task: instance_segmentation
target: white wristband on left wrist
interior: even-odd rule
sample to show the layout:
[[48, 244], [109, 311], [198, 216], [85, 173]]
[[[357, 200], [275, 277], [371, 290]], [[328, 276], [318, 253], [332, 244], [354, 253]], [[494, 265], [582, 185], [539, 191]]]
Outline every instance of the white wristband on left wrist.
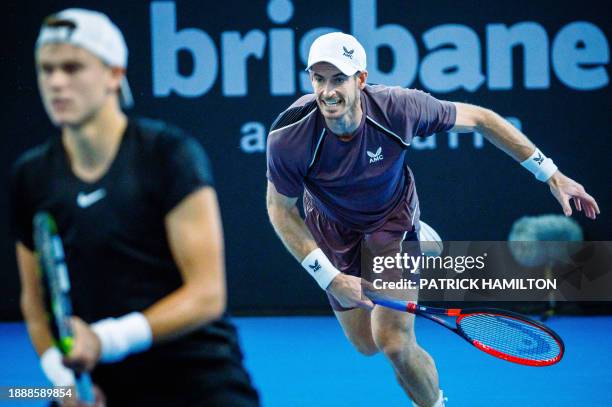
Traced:
[[532, 173], [539, 181], [546, 182], [558, 169], [551, 158], [547, 158], [537, 147], [532, 155], [521, 163], [521, 165]]
[[101, 352], [100, 361], [104, 363], [111, 363], [119, 361], [123, 359], [130, 354], [144, 351], [150, 348], [152, 341], [152, 331], [146, 318], [141, 312], [133, 312], [119, 318], [107, 318], [99, 321], [91, 325], [92, 330], [96, 333], [101, 343]]

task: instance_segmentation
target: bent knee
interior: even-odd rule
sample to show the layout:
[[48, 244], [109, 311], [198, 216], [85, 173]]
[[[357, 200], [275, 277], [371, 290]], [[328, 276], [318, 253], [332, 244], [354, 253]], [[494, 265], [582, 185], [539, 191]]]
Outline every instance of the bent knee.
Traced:
[[406, 355], [414, 354], [418, 347], [414, 336], [404, 334], [388, 335], [381, 335], [376, 337], [375, 340], [377, 346], [388, 358], [393, 359], [401, 357], [406, 357]]
[[371, 335], [354, 335], [345, 335], [354, 348], [360, 353], [365, 356], [373, 356], [380, 351]]
[[375, 346], [377, 345], [371, 344], [373, 345], [361, 346], [356, 346], [356, 348], [362, 355], [367, 356], [372, 356], [378, 353], [379, 349]]
[[379, 350], [374, 341], [354, 340], [350, 340], [355, 349], [360, 353], [365, 356], [372, 356], [379, 352]]

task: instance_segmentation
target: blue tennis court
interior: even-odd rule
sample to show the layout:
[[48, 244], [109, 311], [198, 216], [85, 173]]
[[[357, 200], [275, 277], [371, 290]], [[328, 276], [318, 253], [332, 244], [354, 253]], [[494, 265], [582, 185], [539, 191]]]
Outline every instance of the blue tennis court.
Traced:
[[[611, 344], [612, 317], [581, 317], [557, 316], [546, 323], [561, 335], [566, 345], [566, 355], [558, 365], [542, 368], [524, 367], [499, 360], [478, 351], [450, 332], [428, 321], [417, 320], [417, 334], [420, 342], [434, 357], [441, 375], [441, 386], [448, 398], [447, 407], [508, 406], [573, 406], [612, 406]], [[262, 397], [263, 406], [278, 407], [409, 406], [383, 356], [365, 357], [357, 353], [345, 339], [339, 326], [333, 317], [250, 317], [233, 319], [239, 328], [247, 366]], [[45, 379], [38, 367], [36, 356], [30, 345], [24, 325], [20, 323], [2, 323], [0, 327], [0, 386], [46, 385]], [[4, 406], [44, 406], [41, 402], [0, 403]]]

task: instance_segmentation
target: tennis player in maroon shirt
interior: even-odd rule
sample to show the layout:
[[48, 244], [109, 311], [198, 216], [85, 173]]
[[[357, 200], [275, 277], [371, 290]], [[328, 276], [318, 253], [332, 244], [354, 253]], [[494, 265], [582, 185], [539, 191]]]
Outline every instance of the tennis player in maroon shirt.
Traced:
[[[362, 292], [361, 249], [365, 247], [376, 255], [402, 250], [403, 242], [417, 241], [422, 233], [417, 195], [412, 173], [403, 160], [414, 136], [426, 136], [442, 131], [465, 132], [477, 131], [548, 185], [568, 217], [572, 212], [570, 201], [589, 218], [594, 219], [600, 213], [596, 201], [576, 182], [561, 173], [551, 159], [546, 157], [526, 136], [493, 111], [473, 105], [439, 100], [419, 90], [367, 84], [366, 55], [362, 46], [353, 36], [342, 33], [331, 33], [318, 37], [309, 49], [308, 68], [314, 93], [301, 97], [277, 118], [269, 132], [267, 151], [267, 207], [271, 223], [284, 245], [326, 292], [336, 315], [348, 339], [362, 354], [369, 355], [382, 351], [391, 363], [402, 387], [418, 407], [444, 406], [444, 398], [439, 386], [438, 375], [433, 358], [416, 343], [413, 325], [414, 316], [375, 306]], [[305, 219], [301, 218], [295, 202], [303, 195]], [[416, 301], [417, 292], [413, 292], [410, 299]]]

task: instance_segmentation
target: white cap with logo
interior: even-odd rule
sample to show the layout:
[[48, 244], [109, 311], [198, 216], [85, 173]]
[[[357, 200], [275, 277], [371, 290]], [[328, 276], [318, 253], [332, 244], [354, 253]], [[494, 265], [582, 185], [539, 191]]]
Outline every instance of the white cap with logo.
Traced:
[[309, 53], [307, 70], [311, 69], [314, 64], [321, 62], [327, 62], [337, 67], [345, 75], [350, 76], [366, 69], [366, 54], [363, 47], [354, 36], [340, 32], [335, 32], [321, 35], [312, 43]]
[[[34, 48], [38, 49], [43, 45], [53, 43], [67, 43], [85, 49], [100, 58], [103, 62], [112, 67], [127, 68], [128, 49], [121, 31], [105, 14], [95, 11], [76, 8], [66, 9], [47, 18], [44, 22]], [[124, 76], [120, 89], [122, 106], [127, 107], [133, 106], [133, 98], [126, 78]]]

